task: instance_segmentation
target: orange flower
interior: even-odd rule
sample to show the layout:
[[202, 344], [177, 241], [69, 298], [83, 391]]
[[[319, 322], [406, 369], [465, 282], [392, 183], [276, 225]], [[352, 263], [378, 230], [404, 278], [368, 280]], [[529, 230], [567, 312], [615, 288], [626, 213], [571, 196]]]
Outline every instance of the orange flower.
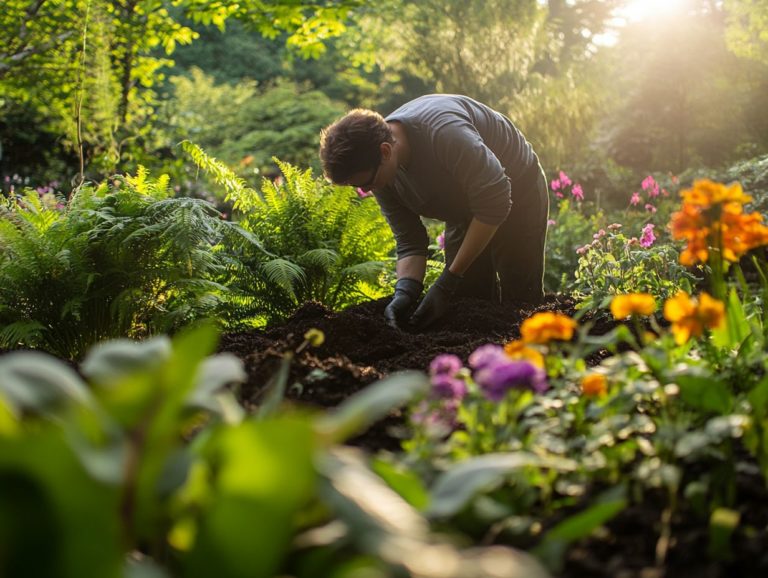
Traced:
[[523, 322], [521, 326], [521, 331], [522, 341], [526, 343], [534, 343], [545, 344], [552, 340], [556, 340], [569, 341], [573, 336], [574, 331], [577, 326], [576, 321], [566, 315], [552, 312], [542, 312], [534, 315]]
[[648, 316], [655, 312], [657, 307], [655, 299], [652, 295], [644, 293], [634, 293], [632, 294], [618, 295], [613, 298], [610, 305], [610, 309], [615, 319], [623, 319], [631, 315], [637, 315]]
[[701, 179], [694, 182], [692, 188], [684, 190], [680, 193], [685, 203], [706, 209], [714, 205], [719, 204], [734, 203], [743, 204], [751, 201], [753, 199], [748, 195], [744, 194], [742, 187], [739, 183], [734, 183], [730, 185], [726, 185], [712, 181], [708, 179]]
[[586, 396], [599, 396], [604, 395], [607, 391], [607, 378], [601, 374], [594, 373], [584, 376], [581, 380], [581, 387], [582, 393]]
[[504, 350], [507, 356], [514, 360], [526, 360], [535, 365], [543, 369], [545, 367], [545, 363], [543, 355], [535, 349], [526, 345], [526, 343], [521, 340], [514, 340], [504, 345]]
[[673, 297], [667, 300], [664, 305], [664, 317], [673, 324], [671, 328], [677, 344], [682, 344], [688, 341], [692, 336], [697, 337], [702, 335], [705, 329], [711, 329], [721, 327], [725, 320], [725, 307], [722, 302], [713, 298], [703, 291], [698, 300], [691, 298], [685, 291], [680, 291]]
[[722, 252], [722, 259], [736, 263], [747, 251], [768, 243], [768, 228], [762, 224], [762, 216], [758, 213], [744, 214], [742, 204], [751, 200], [750, 196], [744, 194], [739, 183], [727, 186], [707, 180], [695, 181], [693, 188], [682, 192], [684, 202], [681, 210], [673, 214], [670, 225], [672, 237], [679, 240], [687, 240], [687, 245], [680, 255], [680, 263], [687, 266], [708, 262], [710, 249], [719, 248]]

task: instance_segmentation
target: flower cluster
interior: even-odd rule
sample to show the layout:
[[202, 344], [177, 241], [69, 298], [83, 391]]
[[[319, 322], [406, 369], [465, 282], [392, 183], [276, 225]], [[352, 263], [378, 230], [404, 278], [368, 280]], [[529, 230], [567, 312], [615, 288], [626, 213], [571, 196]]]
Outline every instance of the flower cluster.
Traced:
[[553, 340], [570, 341], [572, 338], [577, 325], [576, 321], [568, 316], [563, 314], [552, 312], [540, 312], [525, 320], [520, 328], [522, 340], [526, 343], [545, 344]]
[[581, 185], [573, 182], [565, 172], [561, 171], [560, 170], [558, 179], [553, 179], [550, 184], [551, 189], [554, 193], [555, 197], [562, 200], [568, 187], [571, 187], [570, 192], [571, 196], [577, 201], [584, 201], [584, 193]]
[[493, 401], [501, 401], [510, 389], [528, 389], [538, 393], [545, 391], [548, 387], [545, 370], [527, 360], [517, 359], [511, 359], [499, 345], [488, 344], [479, 348], [472, 353], [469, 358], [469, 364], [473, 371], [473, 377], [475, 382], [487, 398]]
[[618, 320], [626, 318], [633, 315], [646, 316], [651, 315], [655, 312], [657, 307], [655, 299], [652, 295], [644, 293], [632, 293], [630, 294], [618, 295], [611, 300], [610, 307], [611, 312], [614, 318]]
[[686, 342], [692, 337], [698, 337], [702, 335], [705, 329], [714, 329], [722, 327], [725, 322], [725, 307], [724, 303], [711, 297], [707, 292], [702, 292], [698, 299], [693, 298], [682, 290], [664, 303], [664, 317], [672, 323], [671, 329], [678, 345]]
[[768, 243], [768, 227], [762, 224], [763, 216], [756, 212], [750, 213], [743, 213], [743, 204], [751, 201], [751, 197], [745, 194], [738, 182], [729, 186], [705, 179], [694, 181], [693, 187], [682, 192], [683, 202], [681, 210], [673, 214], [670, 226], [673, 239], [684, 240], [688, 243], [680, 256], [680, 262], [686, 266], [708, 262], [711, 252], [718, 252], [725, 261], [737, 262], [747, 251]]

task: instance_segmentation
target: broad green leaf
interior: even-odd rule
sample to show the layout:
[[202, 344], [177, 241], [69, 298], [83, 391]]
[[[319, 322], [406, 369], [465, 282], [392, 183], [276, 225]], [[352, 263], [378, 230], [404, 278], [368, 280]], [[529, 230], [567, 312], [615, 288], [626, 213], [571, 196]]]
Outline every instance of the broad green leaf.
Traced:
[[680, 396], [683, 401], [690, 406], [701, 410], [722, 414], [730, 412], [734, 405], [734, 397], [725, 382], [709, 377], [690, 375], [679, 375], [674, 379], [680, 388]]
[[318, 432], [329, 442], [341, 442], [365, 430], [372, 424], [388, 415], [390, 411], [407, 403], [428, 391], [429, 383], [425, 375], [419, 372], [410, 371], [395, 374], [372, 385], [354, 395], [343, 403], [333, 412], [318, 419], [316, 425]]
[[43, 412], [63, 402], [72, 401], [89, 405], [92, 400], [89, 390], [74, 370], [61, 361], [49, 355], [37, 352], [24, 351], [10, 353], [0, 357], [0, 392], [10, 406], [25, 411]]
[[587, 537], [596, 529], [623, 511], [627, 505], [626, 488], [622, 485], [606, 491], [597, 498], [596, 502], [585, 510], [569, 517], [558, 524], [545, 535], [542, 541], [534, 550], [534, 554], [540, 559], [551, 569], [558, 573], [562, 566], [562, 559], [568, 545], [577, 540]]
[[716, 346], [726, 348], [739, 348], [742, 344], [751, 334], [751, 327], [736, 289], [732, 288], [729, 294], [726, 306], [726, 321], [722, 327], [712, 331], [713, 339]]
[[193, 407], [198, 407], [217, 413], [222, 412], [219, 402], [216, 398], [216, 394], [226, 386], [244, 382], [247, 376], [243, 368], [242, 361], [232, 354], [228, 353], [223, 353], [208, 358], [203, 361], [187, 403]]
[[517, 452], [509, 453], [488, 454], [469, 459], [451, 468], [438, 477], [430, 490], [430, 503], [425, 514], [431, 517], [447, 517], [458, 513], [478, 492], [498, 486], [510, 473], [521, 468], [532, 467], [554, 468], [560, 470], [572, 470], [576, 466], [571, 460], [542, 458], [529, 453]]
[[119, 520], [120, 491], [118, 487], [101, 483], [89, 476], [68, 446], [60, 430], [50, 424], [31, 432], [9, 438], [0, 438], [0, 538], [3, 554], [0, 558], [0, 576], [80, 578], [86, 576], [120, 578], [124, 556]]
[[265, 388], [265, 397], [257, 412], [258, 417], [262, 418], [274, 414], [277, 409], [284, 399], [288, 379], [293, 356], [291, 352], [285, 353], [277, 370], [271, 377]]
[[215, 576], [219, 578], [270, 578], [275, 576], [292, 540], [294, 517], [305, 507], [315, 490], [315, 476], [313, 462], [314, 436], [309, 419], [292, 417], [274, 420], [248, 421], [237, 426], [216, 429], [201, 449], [201, 458], [216, 467], [210, 469], [207, 479], [209, 487], [203, 502], [191, 505], [200, 516], [194, 521], [194, 543], [184, 563], [186, 569], [184, 575], [190, 578]]
[[404, 467], [397, 465], [379, 458], [380, 459], [374, 459], [371, 465], [374, 472], [382, 478], [387, 484], [410, 504], [417, 509], [422, 510], [426, 508], [429, 502], [429, 494], [420, 477], [414, 472]]
[[171, 342], [166, 336], [160, 336], [141, 342], [125, 339], [118, 339], [104, 342], [93, 347], [86, 356], [80, 368], [82, 373], [89, 379], [99, 384], [112, 385], [126, 377], [137, 372], [149, 370], [157, 367], [169, 358], [171, 353]]

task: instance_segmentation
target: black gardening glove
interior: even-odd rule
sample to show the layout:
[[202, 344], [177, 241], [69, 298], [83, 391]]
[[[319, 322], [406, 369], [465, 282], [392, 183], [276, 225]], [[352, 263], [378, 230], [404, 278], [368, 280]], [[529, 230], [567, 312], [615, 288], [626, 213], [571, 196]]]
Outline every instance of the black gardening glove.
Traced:
[[392, 299], [385, 309], [384, 315], [388, 324], [394, 328], [399, 328], [400, 324], [410, 316], [416, 305], [417, 301], [423, 290], [423, 285], [420, 281], [410, 278], [401, 278], [396, 282], [394, 295]]
[[425, 328], [432, 324], [445, 315], [448, 311], [458, 288], [462, 280], [461, 277], [449, 271], [447, 266], [441, 275], [430, 288], [411, 318], [410, 322], [419, 329]]

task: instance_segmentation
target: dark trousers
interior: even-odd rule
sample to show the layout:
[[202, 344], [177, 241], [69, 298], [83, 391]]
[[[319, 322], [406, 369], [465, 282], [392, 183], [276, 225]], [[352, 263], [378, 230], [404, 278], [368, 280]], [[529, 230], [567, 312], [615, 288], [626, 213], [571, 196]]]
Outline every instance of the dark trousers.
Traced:
[[[514, 201], [507, 219], [502, 223], [489, 244], [465, 273], [460, 292], [461, 296], [485, 299], [503, 303], [518, 302], [540, 303], [543, 298], [544, 257], [549, 207], [548, 185], [544, 172], [540, 169], [536, 182], [527, 186], [528, 190], [515, 190]], [[453, 261], [464, 238], [469, 222], [463, 223], [446, 223], [445, 252], [447, 266]]]

